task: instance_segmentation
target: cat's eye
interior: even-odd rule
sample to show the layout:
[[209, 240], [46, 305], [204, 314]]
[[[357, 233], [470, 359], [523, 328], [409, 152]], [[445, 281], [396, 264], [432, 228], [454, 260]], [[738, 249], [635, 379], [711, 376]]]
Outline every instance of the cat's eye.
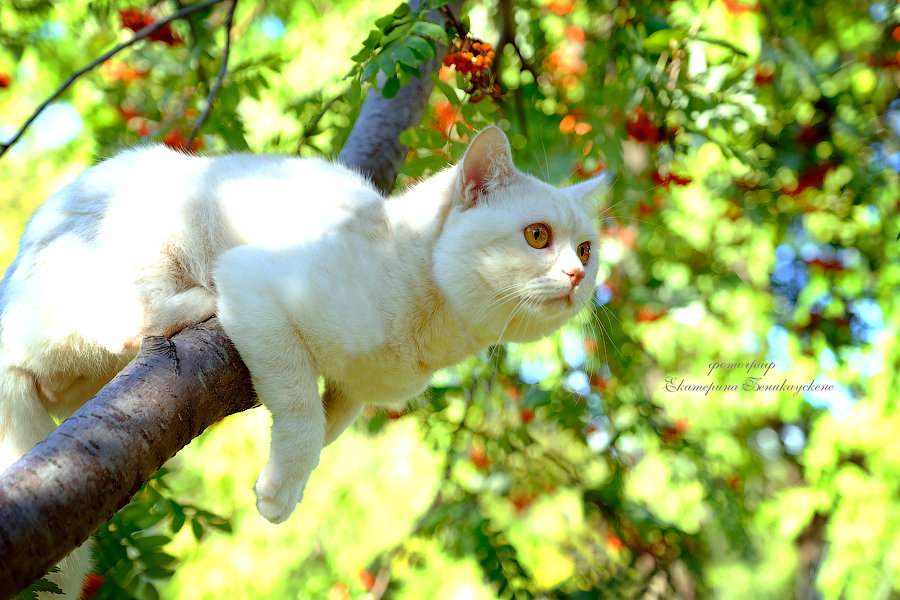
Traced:
[[548, 225], [541, 223], [535, 223], [525, 227], [524, 232], [525, 238], [529, 245], [537, 249], [545, 248], [550, 242], [550, 229]]
[[578, 246], [577, 252], [578, 256], [582, 263], [586, 265], [589, 261], [591, 249], [591, 243], [586, 241], [582, 243]]

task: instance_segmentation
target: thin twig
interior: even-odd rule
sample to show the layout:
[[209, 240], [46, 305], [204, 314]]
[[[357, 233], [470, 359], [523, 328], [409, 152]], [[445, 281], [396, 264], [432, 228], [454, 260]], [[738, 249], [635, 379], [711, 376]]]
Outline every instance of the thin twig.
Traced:
[[202, 114], [198, 118], [192, 130], [188, 140], [187, 146], [190, 147], [199, 132], [200, 129], [210, 115], [214, 101], [222, 85], [227, 69], [230, 52], [231, 42], [231, 32], [237, 0], [231, 0], [231, 5], [226, 18], [225, 27], [225, 44], [220, 69], [213, 86], [207, 98], [207, 103]]
[[0, 158], [4, 155], [22, 136], [27, 129], [37, 118], [43, 110], [61, 95], [73, 83], [80, 77], [103, 63], [110, 58], [126, 48], [144, 39], [157, 30], [169, 23], [224, 1], [225, 0], [208, 0], [197, 4], [189, 6], [163, 19], [158, 20], [136, 32], [132, 38], [119, 44], [81, 69], [75, 72], [52, 94], [39, 106], [8, 142], [0, 143]]
[[341, 96], [335, 96], [326, 101], [323, 102], [320, 110], [309, 122], [305, 124], [303, 133], [300, 137], [295, 154], [299, 155], [304, 145], [307, 143], [308, 139], [318, 132], [318, 125], [321, 120]]
[[469, 32], [456, 17], [450, 6], [443, 6], [438, 8], [438, 12], [447, 19], [456, 30], [457, 36], [461, 39], [465, 39]]

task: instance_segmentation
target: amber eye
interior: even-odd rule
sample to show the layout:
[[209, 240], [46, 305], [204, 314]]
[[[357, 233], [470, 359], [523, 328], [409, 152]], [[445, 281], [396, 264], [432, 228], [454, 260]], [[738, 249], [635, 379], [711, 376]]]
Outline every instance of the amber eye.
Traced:
[[550, 229], [548, 225], [541, 223], [534, 223], [524, 228], [524, 235], [529, 245], [537, 249], [541, 249], [547, 246], [550, 241]]
[[580, 259], [582, 263], [586, 265], [590, 257], [591, 247], [591, 242], [582, 242], [578, 247], [577, 252]]

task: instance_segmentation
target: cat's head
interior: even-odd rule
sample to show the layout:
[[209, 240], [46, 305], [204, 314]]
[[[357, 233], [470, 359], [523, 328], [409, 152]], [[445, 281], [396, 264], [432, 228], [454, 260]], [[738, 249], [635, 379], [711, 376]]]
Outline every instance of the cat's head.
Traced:
[[512, 161], [509, 143], [500, 128], [488, 127], [473, 139], [464, 158], [458, 166], [451, 208], [435, 251], [434, 276], [451, 306], [477, 338], [488, 343], [507, 341], [530, 341], [550, 334], [583, 309], [594, 295], [598, 265], [596, 231], [588, 215], [589, 198], [600, 184], [599, 178], [566, 188], [559, 189], [517, 170]]

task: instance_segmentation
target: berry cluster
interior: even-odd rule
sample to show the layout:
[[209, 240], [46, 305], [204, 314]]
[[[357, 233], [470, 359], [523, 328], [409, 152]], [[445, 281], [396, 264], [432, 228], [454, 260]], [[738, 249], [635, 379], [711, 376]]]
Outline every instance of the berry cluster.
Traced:
[[668, 189], [670, 185], [683, 186], [689, 185], [693, 182], [693, 178], [680, 176], [674, 173], [669, 173], [663, 174], [656, 170], [651, 176], [652, 181], [658, 186], [664, 187]]
[[495, 76], [489, 72], [495, 56], [495, 51], [490, 43], [475, 39], [465, 37], [455, 41], [452, 48], [453, 51], [444, 57], [443, 63], [446, 68], [455, 67], [459, 73], [470, 76], [469, 82], [471, 85], [467, 92], [470, 96], [470, 101], [477, 103], [487, 97], [498, 99], [502, 93], [500, 86], [495, 80]]
[[[155, 19], [151, 16], [141, 12], [134, 8], [128, 8], [119, 11], [119, 15], [122, 22], [123, 27], [136, 32], [154, 23]], [[167, 23], [147, 36], [151, 41], [158, 41], [170, 46], [174, 46], [182, 44], [183, 40], [176, 34], [172, 30], [169, 23]]]
[[626, 129], [628, 136], [639, 142], [653, 144], [660, 142], [665, 138], [665, 130], [659, 127], [651, 121], [649, 117], [642, 107], [637, 107], [634, 111], [633, 115], [629, 118], [626, 124]]
[[495, 51], [490, 43], [473, 40], [466, 38], [457, 46], [457, 50], [445, 56], [443, 60], [443, 64], [448, 67], [455, 66], [458, 72], [465, 74], [482, 73], [490, 68], [492, 62], [495, 56]]

